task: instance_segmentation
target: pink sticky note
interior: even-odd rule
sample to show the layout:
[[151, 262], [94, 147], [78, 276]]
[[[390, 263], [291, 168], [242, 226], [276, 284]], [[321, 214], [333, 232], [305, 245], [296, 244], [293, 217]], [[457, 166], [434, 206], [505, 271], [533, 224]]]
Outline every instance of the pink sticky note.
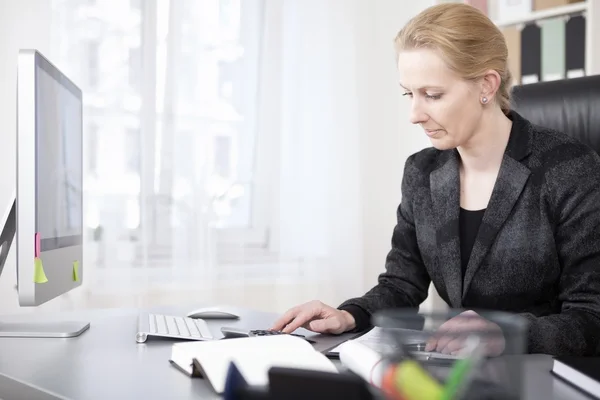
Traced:
[[39, 233], [36, 232], [35, 235], [35, 242], [34, 257], [36, 257], [36, 258], [40, 256], [41, 248], [40, 237]]

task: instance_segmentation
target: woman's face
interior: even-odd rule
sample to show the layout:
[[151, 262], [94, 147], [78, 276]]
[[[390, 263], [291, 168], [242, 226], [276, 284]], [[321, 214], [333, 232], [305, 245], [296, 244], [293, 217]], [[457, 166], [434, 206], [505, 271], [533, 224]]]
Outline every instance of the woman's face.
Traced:
[[481, 102], [481, 89], [475, 83], [467, 82], [448, 68], [440, 56], [433, 51], [426, 48], [401, 52], [398, 58], [399, 82], [405, 96], [410, 101], [410, 121], [421, 126], [435, 148], [442, 150], [450, 149], [466, 145], [479, 127], [483, 110]]

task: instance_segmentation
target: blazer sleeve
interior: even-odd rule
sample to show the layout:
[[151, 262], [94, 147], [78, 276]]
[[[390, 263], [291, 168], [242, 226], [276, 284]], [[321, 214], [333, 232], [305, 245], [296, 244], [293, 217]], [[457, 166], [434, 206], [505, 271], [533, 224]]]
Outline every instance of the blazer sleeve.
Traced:
[[571, 159], [562, 163], [558, 162], [546, 175], [547, 194], [554, 217], [556, 251], [562, 266], [560, 278], [557, 283], [561, 312], [557, 314], [537, 317], [528, 313], [523, 314], [529, 321], [528, 349], [530, 353], [543, 353], [557, 356], [564, 355], [598, 355], [600, 347], [600, 158], [592, 150], [580, 148], [577, 153], [565, 152]]
[[417, 242], [413, 209], [413, 196], [416, 190], [421, 172], [414, 166], [414, 155], [407, 159], [405, 164], [401, 188], [402, 192], [402, 200], [397, 210], [397, 221], [392, 235], [391, 248], [386, 258], [385, 265], [385, 271], [378, 276], [378, 284], [361, 297], [350, 299], [342, 303], [338, 308], [349, 312], [354, 316], [356, 323], [355, 331], [360, 331], [370, 327], [370, 316], [378, 310], [390, 308], [405, 307], [416, 308], [427, 298], [429, 285], [431, 280], [425, 268]]

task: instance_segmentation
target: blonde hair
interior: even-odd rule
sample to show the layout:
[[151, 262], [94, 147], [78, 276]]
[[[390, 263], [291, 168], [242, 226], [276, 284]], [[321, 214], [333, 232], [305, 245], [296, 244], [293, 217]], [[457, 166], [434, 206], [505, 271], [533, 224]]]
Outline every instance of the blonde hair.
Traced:
[[410, 20], [397, 35], [394, 41], [396, 52], [415, 49], [426, 48], [438, 51], [450, 69], [466, 80], [473, 81], [482, 77], [490, 69], [494, 70], [502, 77], [496, 96], [496, 101], [506, 115], [510, 109], [510, 98], [511, 76], [508, 65], [508, 52], [506, 42], [502, 33], [488, 17], [476, 8], [468, 4], [454, 3], [446, 3], [429, 7]]

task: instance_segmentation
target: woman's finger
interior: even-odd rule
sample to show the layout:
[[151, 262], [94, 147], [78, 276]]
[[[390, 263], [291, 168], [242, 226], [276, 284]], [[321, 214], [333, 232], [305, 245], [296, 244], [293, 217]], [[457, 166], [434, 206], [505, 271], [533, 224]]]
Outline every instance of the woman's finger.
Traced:
[[297, 316], [301, 309], [300, 305], [299, 307], [294, 307], [290, 309], [286, 312], [278, 319], [275, 322], [271, 327], [271, 329], [276, 331], [280, 331], [287, 325]]

